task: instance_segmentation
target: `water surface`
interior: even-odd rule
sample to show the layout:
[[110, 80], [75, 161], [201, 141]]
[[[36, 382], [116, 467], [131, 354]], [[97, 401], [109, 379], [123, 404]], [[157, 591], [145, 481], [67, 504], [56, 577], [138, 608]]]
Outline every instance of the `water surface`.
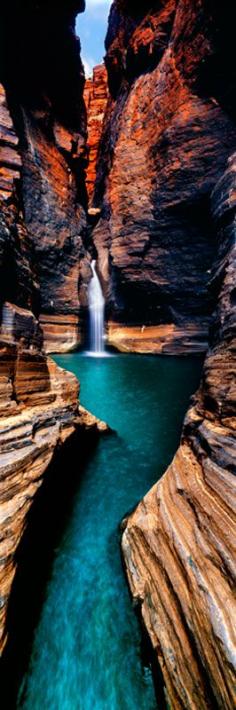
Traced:
[[132, 607], [121, 564], [119, 545], [119, 523], [126, 512], [131, 509], [160, 476], [170, 462], [178, 443], [182, 422], [190, 396], [198, 384], [201, 362], [193, 358], [173, 358], [121, 355], [99, 359], [74, 354], [54, 358], [60, 365], [74, 372], [81, 381], [81, 402], [98, 416], [106, 420], [117, 433], [101, 439], [79, 480], [70, 518], [55, 554], [51, 575], [45, 593], [45, 600], [35, 635], [30, 665], [22, 687], [18, 705], [26, 710], [131, 710], [153, 710], [157, 707], [150, 670], [142, 665], [140, 647], [140, 629]]

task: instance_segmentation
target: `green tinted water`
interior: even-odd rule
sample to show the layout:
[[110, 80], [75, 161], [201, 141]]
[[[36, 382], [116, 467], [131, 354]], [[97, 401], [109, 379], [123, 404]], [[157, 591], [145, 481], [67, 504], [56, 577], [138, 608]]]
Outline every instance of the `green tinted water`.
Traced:
[[96, 359], [77, 354], [54, 358], [60, 365], [74, 372], [81, 381], [81, 402], [99, 417], [106, 420], [117, 433], [101, 439], [78, 483], [77, 491], [74, 498], [71, 517], [56, 551], [39, 623], [36, 631], [29, 669], [24, 682], [24, 700], [18, 702], [27, 710], [130, 710], [152, 710], [157, 707], [150, 670], [142, 667], [140, 649], [140, 630], [132, 607], [121, 564], [119, 545], [119, 523], [127, 511], [132, 508], [165, 470], [177, 447], [183, 418], [191, 395], [198, 383], [201, 364], [197, 359], [165, 358], [125, 355]]

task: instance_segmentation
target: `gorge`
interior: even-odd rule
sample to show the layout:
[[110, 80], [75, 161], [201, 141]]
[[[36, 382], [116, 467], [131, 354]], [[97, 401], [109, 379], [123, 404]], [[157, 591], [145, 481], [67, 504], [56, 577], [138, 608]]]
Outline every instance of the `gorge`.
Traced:
[[[151, 2], [112, 0], [106, 39], [105, 65], [94, 67], [93, 76], [85, 81], [79, 41], [74, 32], [76, 16], [85, 9], [83, 0], [13, 2], [0, 9], [0, 261], [1, 325], [0, 354], [0, 484], [1, 548], [0, 587], [0, 641], [8, 698], [5, 707], [65, 709], [166, 707], [196, 710], [235, 707], [235, 459], [235, 218], [236, 130], [233, 7], [229, 0], [222, 6], [212, 0], [155, 0]], [[39, 540], [31, 555], [40, 550], [40, 507], [53, 476], [48, 525], [59, 529], [52, 546], [41, 594], [41, 615], [27, 620], [27, 607], [18, 632], [19, 658], [24, 646], [23, 630], [29, 621], [29, 649], [16, 669], [16, 686], [11, 690], [13, 658], [17, 667], [15, 603], [32, 518], [37, 520]], [[117, 527], [122, 520], [122, 555], [131, 593], [149, 642], [156, 686], [155, 700], [148, 663], [142, 672], [139, 656], [139, 631], [126, 590], [120, 563]], [[89, 296], [95, 310], [93, 351], [104, 354], [103, 309], [105, 317], [106, 358], [89, 358], [83, 354], [88, 326]], [[93, 416], [77, 401], [80, 378], [82, 403], [97, 415]], [[117, 432], [99, 440], [107, 429], [103, 419]], [[61, 479], [61, 508], [56, 496]]]
[[[82, 402], [98, 416], [108, 421], [114, 433], [102, 439], [81, 472], [68, 516], [59, 542], [56, 546], [52, 568], [45, 593], [43, 606], [35, 633], [32, 654], [21, 687], [18, 707], [39, 709], [44, 703], [47, 707], [106, 708], [154, 709], [162, 707], [162, 686], [158, 686], [156, 703], [152, 681], [149, 656], [142, 651], [143, 660], [140, 659], [140, 631], [128, 594], [120, 557], [119, 541], [121, 516], [134, 506], [170, 462], [178, 442], [182, 419], [190, 394], [197, 385], [201, 363], [193, 359], [175, 358], [164, 358], [159, 367], [153, 358], [133, 355], [97, 358], [76, 354], [57, 357], [57, 362], [80, 377]], [[74, 467], [77, 476], [78, 464], [75, 458]]]

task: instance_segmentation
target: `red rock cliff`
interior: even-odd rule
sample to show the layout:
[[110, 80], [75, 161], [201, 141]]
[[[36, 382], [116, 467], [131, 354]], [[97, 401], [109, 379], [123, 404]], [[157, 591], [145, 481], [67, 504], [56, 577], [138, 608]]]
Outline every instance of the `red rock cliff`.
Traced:
[[35, 264], [40, 290], [40, 318], [44, 333], [47, 350], [66, 350], [76, 347], [80, 338], [79, 320], [83, 317], [83, 310], [86, 305], [86, 285], [91, 275], [84, 245], [86, 222], [85, 210], [86, 204], [85, 177], [86, 114], [83, 100], [84, 74], [80, 58], [80, 44], [74, 33], [75, 16], [84, 6], [83, 0], [57, 6], [54, 2], [31, 2], [20, 6], [17, 2], [1, 11], [3, 38], [1, 47], [2, 57], [2, 79], [7, 91], [9, 105], [19, 139], [19, 150], [22, 162], [22, 174], [21, 197], [26, 227], [34, 248]]
[[[93, 235], [110, 309], [110, 340], [123, 349], [169, 352], [202, 351], [206, 346], [208, 326], [215, 309], [210, 345], [199, 390], [186, 417], [181, 445], [167, 473], [127, 520], [122, 545], [131, 589], [141, 606], [141, 612], [163, 672], [169, 698], [174, 708], [235, 708], [233, 600], [234, 555], [233, 544], [235, 389], [235, 157], [230, 157], [236, 142], [234, 93], [233, 12], [229, 1], [222, 10], [211, 0], [173, 0], [146, 2], [144, 11], [132, 1], [116, 0], [112, 6], [107, 42], [107, 59], [110, 93], [100, 147], [93, 206], [103, 212]], [[1, 466], [0, 489], [1, 541], [1, 596], [0, 645], [5, 646], [8, 602], [16, 567], [16, 555], [32, 501], [56, 448], [74, 429], [78, 413], [76, 379], [55, 367], [44, 353], [39, 315], [49, 348], [72, 347], [77, 341], [77, 319], [86, 300], [85, 294], [89, 271], [84, 244], [85, 211], [85, 115], [82, 97], [84, 79], [73, 29], [74, 16], [84, 3], [70, 1], [63, 7], [42, 1], [19, 8], [18, 2], [0, 11], [7, 44], [1, 43], [0, 134], [0, 258], [1, 280], [0, 426]]]
[[185, 420], [181, 444], [171, 465], [161, 480], [146, 496], [126, 523], [126, 529], [123, 538], [123, 550], [132, 594], [140, 602], [141, 613], [163, 672], [171, 707], [177, 710], [234, 709], [236, 704], [235, 683], [235, 652], [236, 648], [235, 625], [236, 612], [235, 595], [235, 549], [236, 529], [235, 506], [235, 432], [236, 426], [235, 345], [236, 323], [235, 286], [236, 255], [235, 250], [235, 195], [236, 155], [229, 160], [228, 167], [213, 191], [212, 210], [218, 231], [218, 256], [213, 271], [213, 286], [218, 289], [219, 297], [210, 347], [204, 367], [201, 386], [194, 398]]
[[231, 2], [223, 6], [206, 0], [147, 2], [143, 11], [133, 2], [115, 0], [112, 7], [107, 38], [107, 63], [111, 96], [105, 121], [94, 202], [103, 212], [94, 233], [100, 267], [109, 300], [112, 322], [109, 328], [110, 340], [120, 348], [173, 353], [202, 350], [206, 345], [208, 326], [211, 322], [210, 347], [205, 362], [200, 389], [193, 398], [185, 421], [180, 447], [168, 470], [125, 522], [122, 546], [131, 592], [140, 605], [141, 614], [163, 673], [170, 706], [177, 710], [217, 708], [232, 710], [235, 706], [235, 618], [236, 614], [234, 590], [235, 568], [235, 293], [235, 72], [232, 53], [233, 8]]
[[86, 80], [84, 92], [84, 97], [87, 113], [87, 122], [88, 138], [87, 142], [88, 158], [88, 167], [86, 173], [86, 185], [90, 204], [92, 202], [96, 177], [96, 173], [97, 161], [103, 127], [104, 117], [107, 105], [108, 97], [107, 74], [105, 65], [99, 65], [93, 68], [93, 77]]
[[1, 42], [0, 129], [0, 520], [1, 524], [0, 543], [1, 557], [0, 580], [0, 653], [5, 646], [7, 638], [9, 601], [17, 567], [18, 550], [27, 524], [29, 511], [57, 449], [78, 428], [82, 432], [95, 423], [78, 406], [78, 383], [75, 377], [57, 367], [45, 354], [39, 315], [48, 334], [60, 348], [60, 328], [63, 327], [63, 343], [73, 344], [77, 341], [78, 297], [78, 283], [83, 275], [80, 298], [87, 278], [83, 233], [85, 218], [83, 205], [84, 185], [82, 163], [85, 135], [82, 94], [84, 82], [79, 53], [79, 45], [72, 30], [75, 15], [84, 3], [66, 3], [66, 9], [55, 7], [54, 3], [31, 2], [21, 7], [16, 3], [1, 10], [1, 28], [5, 34]]
[[42, 349], [43, 338], [35, 312], [37, 311], [38, 289], [32, 262], [32, 242], [23, 221], [20, 202], [17, 192], [22, 165], [18, 147], [18, 141], [7, 106], [5, 91], [0, 87], [0, 132], [1, 136], [0, 157], [0, 260], [1, 286], [0, 369], [0, 507], [1, 529], [0, 541], [1, 555], [0, 590], [1, 600], [0, 629], [0, 652], [4, 647], [6, 639], [6, 622], [9, 597], [16, 568], [16, 552], [23, 533], [27, 514], [46, 469], [59, 442], [65, 440], [75, 429], [74, 421], [78, 413], [78, 386], [75, 378], [56, 367], [46, 356]]
[[232, 8], [219, 10], [211, 0], [191, 0], [139, 3], [117, 0], [112, 5], [106, 42], [106, 60], [111, 94], [105, 121], [98, 168], [94, 205], [102, 210], [101, 218], [94, 232], [94, 240], [99, 256], [99, 264], [110, 307], [110, 321], [108, 333], [111, 342], [121, 349], [157, 352], [199, 352], [206, 348], [214, 299], [209, 288], [210, 274], [215, 253], [215, 236], [210, 210], [210, 194], [236, 144], [235, 115], [233, 92], [234, 82], [232, 48]]

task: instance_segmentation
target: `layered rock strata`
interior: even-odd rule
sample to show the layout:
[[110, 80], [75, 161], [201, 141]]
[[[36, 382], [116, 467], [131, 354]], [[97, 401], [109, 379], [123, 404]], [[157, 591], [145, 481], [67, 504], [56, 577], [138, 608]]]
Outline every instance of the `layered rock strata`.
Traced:
[[183, 324], [182, 327], [172, 324], [154, 325], [132, 326], [109, 321], [107, 328], [107, 339], [110, 345], [121, 352], [135, 352], [141, 354], [186, 355], [191, 354], [200, 355], [208, 348], [209, 326], [207, 319], [198, 324]]
[[22, 164], [20, 156], [16, 149], [18, 145], [18, 139], [14, 131], [12, 122], [7, 105], [5, 92], [3, 87], [0, 83], [0, 138], [1, 152], [0, 175], [0, 189], [2, 198], [6, 199], [12, 192], [14, 181], [15, 179], [19, 179], [20, 175], [20, 169]]
[[236, 386], [235, 379], [236, 310], [235, 285], [236, 253], [235, 249], [236, 159], [235, 154], [229, 161], [226, 171], [213, 191], [212, 202], [213, 217], [218, 227], [219, 254], [212, 275], [212, 288], [219, 296], [210, 348], [205, 363], [200, 389], [194, 397], [185, 420], [181, 443], [173, 462], [159, 483], [150, 491], [127, 521], [122, 544], [128, 577], [133, 596], [139, 602], [144, 623], [161, 666], [171, 707], [194, 710], [216, 708], [231, 710], [235, 707], [236, 649], [235, 624], [236, 614], [235, 593], [235, 544], [236, 534], [235, 501], [236, 444], [235, 439]]
[[[0, 545], [1, 552], [0, 585], [1, 604], [0, 619], [0, 654], [4, 648], [7, 638], [7, 620], [8, 604], [17, 566], [17, 551], [27, 524], [27, 515], [33, 503], [38, 489], [41, 485], [57, 449], [77, 430], [102, 432], [107, 430], [106, 425], [90, 415], [82, 407], [78, 408], [78, 382], [72, 374], [60, 369], [49, 359], [36, 350], [19, 349], [13, 339], [1, 343], [0, 362], [1, 379], [7, 379], [14, 389], [14, 396], [11, 400], [11, 410], [6, 400], [6, 411], [0, 418], [0, 521], [1, 528]], [[9, 372], [9, 364], [15, 366], [15, 376], [10, 379]], [[12, 354], [15, 346], [17, 357], [15, 363]], [[23, 331], [25, 337], [27, 332], [25, 321]], [[11, 363], [8, 354], [8, 346], [11, 351]], [[1, 405], [4, 400], [1, 391]], [[30, 326], [30, 317], [27, 313], [28, 322]], [[18, 317], [23, 315], [18, 313]]]
[[[72, 349], [80, 343], [84, 310], [87, 304], [87, 286], [90, 276], [89, 260], [86, 255], [85, 241], [86, 233], [86, 200], [85, 177], [86, 155], [86, 113], [83, 99], [84, 73], [80, 57], [80, 44], [74, 33], [75, 15], [84, 9], [84, 0], [60, 5], [57, 10], [54, 3], [37, 2], [32, 1], [21, 7], [18, 2], [1, 10], [1, 25], [3, 34], [1, 46], [1, 73], [19, 141], [19, 151], [22, 163], [21, 201], [28, 234], [33, 244], [35, 267], [40, 289], [39, 309], [42, 316], [41, 322], [45, 337], [45, 346], [48, 351]], [[63, 328], [65, 333], [65, 339], [63, 344]]]
[[[145, 341], [145, 351], [167, 352], [171, 341], [171, 350], [184, 353], [204, 351], [214, 302], [209, 286], [215, 249], [215, 237], [210, 211], [210, 194], [236, 144], [233, 89], [234, 84], [231, 36], [232, 9], [227, 13], [208, 0], [157, 1], [138, 5], [130, 1], [115, 0], [112, 5], [106, 42], [106, 62], [110, 92], [101, 143], [93, 207], [101, 210], [101, 217], [93, 235], [98, 257], [100, 274], [109, 305], [111, 342], [122, 349], [143, 351], [143, 326], [156, 328], [155, 343], [152, 334]], [[114, 338], [114, 322], [123, 333], [122, 338]]]
[[[85, 113], [82, 97], [84, 78], [79, 55], [79, 45], [73, 33], [75, 15], [83, 6], [82, 2], [71, 2], [55, 10], [54, 3], [32, 2], [20, 7], [18, 3], [1, 8], [1, 29], [4, 33], [0, 43], [1, 64], [0, 107], [0, 550], [0, 654], [5, 647], [7, 639], [9, 602], [17, 568], [17, 555], [26, 528], [31, 507], [57, 449], [78, 429], [81, 433], [96, 429], [104, 432], [105, 423], [99, 423], [78, 405], [78, 383], [75, 377], [57, 367], [45, 354], [45, 343], [49, 351], [78, 344], [78, 321], [90, 271], [83, 244], [83, 232], [85, 225], [85, 212], [82, 205], [85, 193], [84, 179]], [[43, 329], [48, 337], [48, 344], [43, 342]]]
[[92, 78], [88, 78], [85, 83], [84, 96], [85, 104], [87, 112], [87, 125], [88, 137], [87, 141], [88, 159], [88, 165], [86, 173], [86, 184], [89, 201], [89, 205], [92, 204], [94, 190], [96, 178], [96, 172], [98, 155], [100, 146], [100, 142], [103, 128], [104, 118], [108, 100], [107, 70], [104, 64], [94, 67]]
[[42, 334], [32, 310], [37, 289], [34, 281], [30, 256], [30, 242], [20, 212], [20, 207], [16, 192], [15, 182], [19, 181], [22, 164], [18, 149], [18, 141], [7, 105], [5, 91], [1, 85], [0, 95], [1, 99], [0, 112], [1, 134], [0, 157], [0, 199], [1, 209], [0, 232], [1, 312], [0, 345], [0, 511], [1, 533], [0, 539], [1, 553], [0, 584], [1, 603], [0, 624], [0, 645], [1, 651], [6, 641], [6, 621], [8, 601], [15, 572], [15, 554], [22, 535], [27, 512], [56, 445], [74, 429], [73, 419], [77, 408], [77, 385], [71, 376], [63, 376], [58, 369], [58, 383], [51, 365], [42, 351]]

